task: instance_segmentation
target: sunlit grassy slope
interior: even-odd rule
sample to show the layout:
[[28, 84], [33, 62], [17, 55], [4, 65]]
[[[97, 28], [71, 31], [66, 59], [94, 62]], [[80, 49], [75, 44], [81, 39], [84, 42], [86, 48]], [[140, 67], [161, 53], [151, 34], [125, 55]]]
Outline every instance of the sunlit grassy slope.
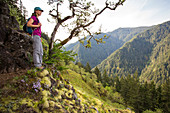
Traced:
[[[64, 79], [70, 80], [69, 81], [73, 86], [75, 88], [78, 95], [78, 96], [83, 103], [87, 105], [92, 105], [96, 108], [97, 108], [99, 112], [107, 112], [109, 113], [108, 109], [112, 113], [113, 111], [113, 113], [117, 111], [115, 110], [119, 110], [123, 112], [124, 113], [131, 113], [131, 111], [126, 109], [124, 106], [117, 103], [111, 103], [111, 101], [107, 99], [103, 99], [100, 95], [99, 93], [95, 92], [95, 90], [90, 86], [89, 86], [87, 82], [86, 82], [82, 79], [82, 75], [79, 74], [74, 71], [73, 71], [69, 69], [70, 70], [68, 70], [61, 75], [65, 78]], [[95, 80], [94, 83], [95, 85]]]

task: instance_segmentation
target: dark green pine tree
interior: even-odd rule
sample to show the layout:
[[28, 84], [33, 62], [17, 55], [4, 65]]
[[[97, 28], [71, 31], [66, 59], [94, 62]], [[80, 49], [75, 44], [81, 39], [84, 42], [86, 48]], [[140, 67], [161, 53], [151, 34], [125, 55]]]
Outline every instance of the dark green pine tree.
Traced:
[[97, 67], [96, 66], [94, 72], [97, 76], [97, 82], [102, 82], [102, 80], [101, 73]]
[[109, 79], [110, 80], [109, 76], [107, 75], [107, 71], [105, 69], [102, 77], [102, 83], [104, 87], [109, 86], [109, 81], [110, 83]]
[[80, 68], [84, 68], [84, 65], [80, 62], [76, 62], [76, 66], [77, 64]]
[[157, 100], [156, 106], [157, 108], [161, 108], [162, 102], [162, 93], [161, 95], [162, 91], [162, 87], [160, 86], [158, 86], [157, 90], [156, 88], [157, 95], [156, 102]]
[[149, 103], [149, 109], [153, 111], [155, 110], [157, 101], [156, 87], [154, 83], [155, 82], [150, 82], [152, 83], [148, 84], [148, 95], [149, 99], [148, 97]]
[[121, 86], [120, 81], [118, 76], [117, 75], [114, 79], [115, 83], [115, 87], [117, 92], [120, 92], [121, 88]]
[[136, 71], [134, 75], [135, 76], [132, 76], [128, 75], [127, 80], [129, 86], [129, 90], [127, 94], [128, 98], [128, 104], [132, 106], [134, 109], [135, 113], [139, 113], [142, 112], [140, 102], [141, 101], [140, 98], [140, 94], [139, 89], [140, 91], [140, 86], [138, 77], [138, 73]]
[[114, 88], [114, 76], [112, 75], [110, 76], [109, 77], [109, 84], [108, 82], [109, 86], [113, 86]]
[[134, 75], [135, 76], [131, 76], [130, 74], [125, 78], [122, 77], [120, 81], [121, 87], [120, 92], [125, 101], [125, 104], [128, 105], [132, 106], [135, 112], [136, 113], [141, 113], [143, 110], [143, 108], [141, 104], [142, 103], [141, 100], [140, 90], [142, 90], [140, 84], [138, 77], [138, 73], [136, 71]]
[[85, 71], [91, 73], [93, 73], [91, 71], [91, 67], [89, 63], [87, 62], [86, 66], [85, 67]]
[[149, 97], [148, 90], [149, 92], [148, 88], [148, 84], [146, 81], [145, 83], [141, 85], [139, 90], [140, 94], [139, 98], [140, 96], [140, 105], [142, 106], [141, 109], [143, 111], [147, 110], [148, 108], [149, 110]]
[[127, 106], [128, 101], [128, 97], [129, 99], [128, 94], [130, 87], [128, 83], [127, 79], [122, 76], [120, 80], [121, 87], [120, 92], [121, 96], [124, 98], [125, 104], [127, 107], [128, 105]]
[[170, 113], [170, 80], [169, 78], [166, 82], [166, 83], [163, 84], [162, 89], [162, 108], [165, 113]]

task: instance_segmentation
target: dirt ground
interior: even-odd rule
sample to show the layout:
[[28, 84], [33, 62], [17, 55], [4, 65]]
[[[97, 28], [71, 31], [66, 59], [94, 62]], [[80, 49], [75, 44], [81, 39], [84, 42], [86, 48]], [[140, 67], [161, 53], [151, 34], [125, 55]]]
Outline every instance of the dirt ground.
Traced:
[[17, 76], [21, 76], [26, 74], [27, 70], [18, 70], [20, 71], [10, 73], [0, 74], [0, 88], [2, 88], [5, 83], [13, 78]]

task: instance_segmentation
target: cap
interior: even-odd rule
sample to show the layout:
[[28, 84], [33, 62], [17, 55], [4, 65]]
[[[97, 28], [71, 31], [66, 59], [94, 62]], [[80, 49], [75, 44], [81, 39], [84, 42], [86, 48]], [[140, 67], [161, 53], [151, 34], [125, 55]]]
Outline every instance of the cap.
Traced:
[[35, 6], [34, 11], [39, 10], [43, 12], [43, 11], [40, 7], [36, 7]]

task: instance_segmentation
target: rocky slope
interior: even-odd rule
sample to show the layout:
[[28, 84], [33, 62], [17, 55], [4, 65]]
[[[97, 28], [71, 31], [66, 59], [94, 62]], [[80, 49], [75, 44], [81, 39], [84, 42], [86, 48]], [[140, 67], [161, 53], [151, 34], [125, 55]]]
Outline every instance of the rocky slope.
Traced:
[[95, 98], [91, 99], [90, 100], [87, 96], [83, 96], [83, 93], [79, 90], [74, 87], [68, 80], [64, 79], [60, 73], [56, 70], [51, 71], [47, 70], [39, 71], [35, 69], [33, 69], [28, 71], [25, 75], [18, 77], [16, 77], [7, 82], [6, 83], [3, 87], [0, 87], [0, 111], [6, 113], [6, 112], [27, 113], [50, 113], [48, 112], [57, 113], [97, 113], [102, 112], [106, 113], [119, 111], [122, 112], [131, 112], [128, 110], [120, 110], [113, 108], [109, 107], [109, 108], [100, 100]]
[[0, 74], [5, 73], [13, 72], [21, 69], [25, 69], [29, 67], [31, 58], [32, 46], [32, 39], [27, 35], [26, 34], [19, 30], [19, 25], [15, 17], [14, 16], [10, 16], [10, 11], [8, 6], [4, 1], [0, 1], [0, 40]]
[[[35, 71], [37, 70], [33, 70], [28, 72], [25, 76], [18, 78], [13, 79], [10, 83], [9, 83], [12, 88], [5, 86], [1, 89], [1, 100], [0, 111], [5, 112], [28, 112], [26, 113], [33, 112], [43, 112], [43, 113], [55, 111], [56, 113], [60, 112], [75, 111], [86, 111], [88, 110], [87, 106], [82, 105], [79, 99], [78, 98], [74, 88], [73, 87], [68, 81], [64, 80], [63, 79], [57, 72], [53, 74], [46, 70], [39, 72]], [[9, 96], [4, 96], [7, 95]]]

